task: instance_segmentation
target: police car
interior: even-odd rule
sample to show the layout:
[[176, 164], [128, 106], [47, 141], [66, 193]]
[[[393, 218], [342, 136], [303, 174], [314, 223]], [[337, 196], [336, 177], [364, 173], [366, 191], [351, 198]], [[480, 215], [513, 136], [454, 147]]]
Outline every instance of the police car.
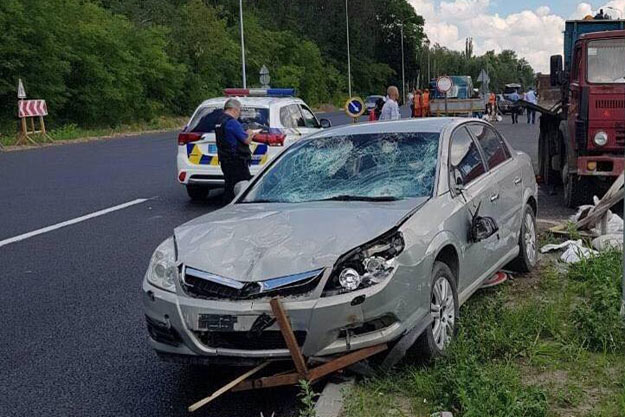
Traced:
[[190, 198], [195, 200], [205, 198], [211, 188], [224, 187], [224, 178], [218, 161], [215, 133], [215, 127], [223, 110], [223, 106], [228, 98], [235, 97], [241, 102], [242, 106], [240, 121], [249, 129], [259, 130], [250, 145], [252, 153], [250, 171], [253, 176], [272, 158], [284, 149], [304, 136], [332, 125], [328, 119], [318, 120], [310, 108], [301, 99], [294, 97], [295, 89], [275, 88], [273, 89], [224, 89], [224, 97], [206, 100], [197, 108], [187, 124], [178, 136], [178, 148], [177, 163], [178, 181], [185, 185]]

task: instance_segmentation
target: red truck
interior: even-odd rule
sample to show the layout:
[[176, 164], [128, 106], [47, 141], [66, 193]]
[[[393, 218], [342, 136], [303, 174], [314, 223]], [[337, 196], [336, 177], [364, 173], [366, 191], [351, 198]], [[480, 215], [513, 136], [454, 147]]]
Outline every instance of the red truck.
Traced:
[[551, 56], [550, 69], [550, 79], [553, 86], [560, 86], [561, 91], [560, 100], [550, 109], [524, 102], [525, 106], [541, 113], [539, 144], [539, 174], [547, 185], [553, 186], [561, 181], [564, 189], [564, 202], [567, 207], [572, 207], [591, 202], [593, 194], [600, 197], [624, 168], [625, 136], [625, 20], [592, 20], [566, 21], [564, 36], [564, 67], [562, 55]]

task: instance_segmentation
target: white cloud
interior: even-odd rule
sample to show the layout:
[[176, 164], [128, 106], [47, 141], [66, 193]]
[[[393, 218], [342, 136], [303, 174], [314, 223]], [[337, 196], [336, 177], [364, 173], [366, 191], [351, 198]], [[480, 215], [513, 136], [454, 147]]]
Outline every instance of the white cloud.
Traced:
[[[416, 12], [425, 18], [425, 31], [430, 41], [455, 50], [464, 50], [466, 37], [473, 37], [474, 51], [478, 55], [490, 50], [498, 52], [504, 49], [511, 49], [517, 52], [518, 56], [525, 58], [537, 72], [548, 72], [549, 56], [562, 53], [563, 43], [562, 32], [564, 28], [565, 18], [554, 14], [547, 5], [541, 6], [534, 10], [526, 10], [504, 16], [489, 11], [490, 0], [454, 0], [442, 1], [437, 5], [434, 0], [409, 0]], [[625, 18], [625, 0], [610, 0], [602, 7], [606, 13], [618, 16], [610, 7], [621, 11], [621, 15]], [[569, 18], [582, 18], [589, 14], [594, 14], [599, 10], [593, 10], [590, 4], [580, 2]]]

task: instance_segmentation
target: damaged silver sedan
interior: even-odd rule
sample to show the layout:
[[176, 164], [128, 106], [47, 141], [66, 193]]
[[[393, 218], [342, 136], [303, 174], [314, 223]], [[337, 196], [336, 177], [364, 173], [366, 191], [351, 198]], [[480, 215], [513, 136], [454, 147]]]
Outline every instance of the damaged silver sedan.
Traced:
[[155, 250], [143, 283], [143, 300], [151, 344], [163, 359], [192, 363], [247, 364], [263, 358], [289, 357], [289, 352], [271, 312], [270, 298], [280, 297], [305, 356], [331, 355], [396, 340], [414, 328], [422, 332], [419, 342], [427, 355], [441, 354], [455, 333], [459, 308], [494, 272], [508, 265], [527, 272], [536, 262], [535, 216], [537, 205], [537, 188], [529, 156], [514, 150], [490, 124], [472, 119], [440, 118], [344, 126], [314, 134], [283, 151], [249, 183], [237, 183], [238, 194], [232, 204], [176, 228], [173, 235]]

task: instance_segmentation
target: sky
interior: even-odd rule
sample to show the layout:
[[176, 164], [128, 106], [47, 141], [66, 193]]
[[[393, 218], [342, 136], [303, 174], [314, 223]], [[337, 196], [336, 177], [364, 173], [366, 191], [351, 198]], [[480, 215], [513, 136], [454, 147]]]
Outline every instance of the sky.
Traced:
[[437, 43], [450, 49], [465, 50], [465, 37], [473, 37], [474, 54], [480, 55], [489, 50], [501, 51], [508, 48], [516, 51], [518, 56], [525, 58], [536, 72], [548, 73], [549, 57], [555, 54], [562, 54], [564, 22], [570, 19], [580, 19], [589, 14], [595, 14], [600, 9], [616, 18], [620, 17], [625, 18], [625, 0], [580, 1], [576, 0], [407, 0], [425, 20], [425, 31], [432, 44]]

